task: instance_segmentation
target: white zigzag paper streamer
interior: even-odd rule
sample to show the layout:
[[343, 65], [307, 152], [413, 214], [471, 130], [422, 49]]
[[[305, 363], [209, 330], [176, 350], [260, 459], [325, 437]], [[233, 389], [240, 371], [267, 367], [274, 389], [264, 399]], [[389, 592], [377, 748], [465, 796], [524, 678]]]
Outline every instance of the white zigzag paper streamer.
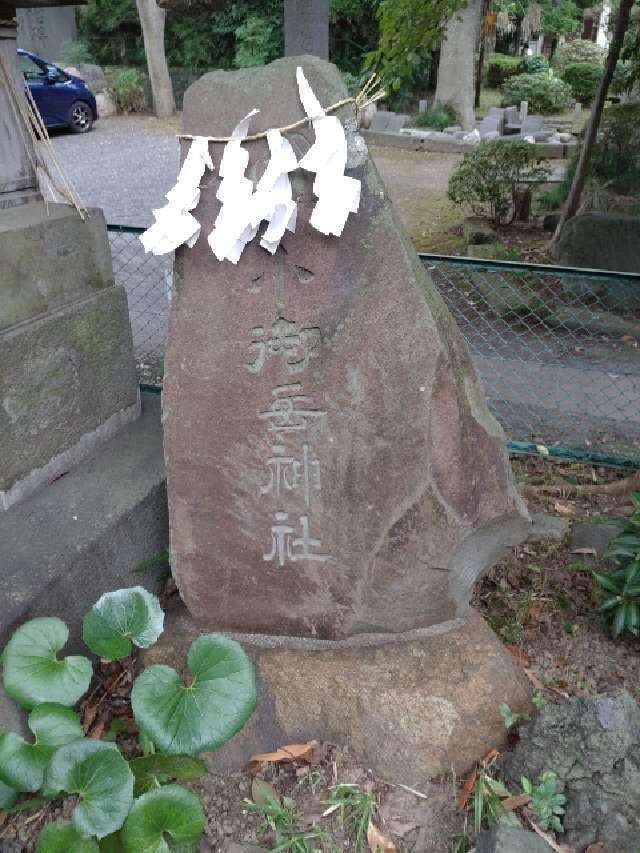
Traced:
[[311, 215], [310, 224], [317, 230], [326, 235], [340, 236], [350, 213], [356, 213], [359, 209], [361, 189], [361, 182], [344, 174], [347, 161], [347, 140], [340, 120], [334, 116], [327, 116], [312, 90], [304, 75], [302, 68], [298, 66], [296, 74], [301, 101], [307, 115], [311, 119], [316, 136], [314, 143], [299, 164], [301, 168], [316, 173], [313, 190], [318, 200]]
[[295, 170], [298, 165], [296, 156], [291, 145], [282, 135], [279, 130], [268, 130], [267, 137], [271, 158], [263, 175], [258, 183], [252, 199], [251, 225], [257, 227], [263, 219], [269, 222], [259, 244], [273, 255], [276, 251], [286, 230], [295, 233], [297, 214], [297, 205], [292, 198], [292, 189], [288, 173]]
[[196, 207], [200, 198], [200, 183], [207, 167], [213, 172], [214, 167], [208, 149], [208, 140], [203, 137], [196, 137], [191, 144], [175, 185], [166, 195], [169, 203], [162, 208], [152, 211], [156, 222], [139, 237], [146, 251], [156, 255], [162, 255], [171, 252], [184, 243], [192, 247], [199, 237], [201, 226], [189, 211]]

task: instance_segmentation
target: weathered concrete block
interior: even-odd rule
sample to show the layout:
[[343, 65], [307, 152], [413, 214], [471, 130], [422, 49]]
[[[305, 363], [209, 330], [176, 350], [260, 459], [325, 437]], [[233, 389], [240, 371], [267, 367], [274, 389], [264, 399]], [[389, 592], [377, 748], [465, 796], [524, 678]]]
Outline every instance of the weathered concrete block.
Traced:
[[[0, 584], [3, 591], [0, 612], [0, 651], [14, 629], [25, 620], [36, 616], [58, 615], [70, 624], [72, 645], [79, 646], [82, 615], [104, 591], [141, 584], [154, 588], [154, 573], [133, 574], [132, 570], [140, 562], [166, 549], [168, 544], [168, 520], [159, 397], [144, 394], [143, 414], [136, 422], [128, 426], [75, 469], [21, 503], [0, 514]], [[4, 713], [0, 696], [0, 730]]]
[[0, 282], [0, 331], [21, 322], [40, 315], [72, 300], [87, 296], [114, 284], [110, 250], [103, 212], [98, 209], [90, 209], [84, 222], [70, 205], [50, 204], [47, 212], [43, 203], [33, 203], [0, 211], [0, 257], [2, 261], [2, 276]]
[[125, 288], [113, 286], [72, 302], [51, 312], [0, 332], [0, 508], [9, 506], [25, 497], [40, 485], [62, 474], [125, 424], [139, 416], [139, 396]]
[[476, 216], [472, 217], [468, 217], [464, 220], [463, 227], [463, 233], [465, 242], [474, 245], [495, 243], [497, 237], [496, 232], [491, 222], [485, 218]]
[[[503, 701], [519, 711], [529, 708], [530, 688], [521, 668], [477, 612], [470, 609], [465, 618], [387, 642], [373, 635], [332, 642], [233, 634], [253, 660], [257, 672], [258, 700], [256, 712], [242, 731], [220, 750], [205, 756], [212, 767], [235, 771], [245, 765], [253, 753], [270, 750], [281, 744], [316, 739], [348, 745], [363, 763], [384, 779], [417, 786], [436, 775], [452, 771], [464, 773], [491, 748], [506, 744], [506, 731], [497, 706]], [[145, 665], [166, 663], [186, 675], [187, 648], [200, 631], [183, 606], [170, 610], [159, 643], [144, 652]]]

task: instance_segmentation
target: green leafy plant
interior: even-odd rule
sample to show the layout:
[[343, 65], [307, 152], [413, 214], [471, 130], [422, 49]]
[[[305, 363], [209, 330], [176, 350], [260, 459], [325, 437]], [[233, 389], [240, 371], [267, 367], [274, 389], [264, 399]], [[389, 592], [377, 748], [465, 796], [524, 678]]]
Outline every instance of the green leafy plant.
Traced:
[[332, 806], [338, 806], [338, 813], [343, 830], [350, 842], [350, 848], [357, 853], [361, 853], [367, 849], [367, 834], [369, 826], [375, 812], [375, 801], [372, 795], [361, 790], [357, 785], [341, 784], [332, 789], [332, 793], [326, 804]]
[[485, 820], [489, 826], [494, 824], [505, 812], [501, 797], [510, 796], [503, 784], [492, 777], [489, 772], [495, 760], [493, 759], [488, 763], [482, 762], [479, 769], [472, 793], [475, 833], [479, 833]]
[[420, 128], [432, 128], [440, 130], [455, 124], [456, 120], [455, 114], [451, 109], [444, 105], [439, 104], [431, 109], [423, 112], [416, 113], [412, 118], [411, 122], [412, 126]]
[[507, 703], [501, 703], [499, 706], [500, 713], [506, 728], [509, 729], [517, 725], [521, 722], [528, 721], [531, 719], [528, 713], [512, 711]]
[[[26, 622], [13, 633], [2, 654], [3, 680], [6, 693], [30, 711], [27, 723], [33, 735], [32, 743], [13, 732], [0, 733], [0, 808], [14, 811], [34, 808], [64, 795], [77, 798], [71, 821], [53, 823], [43, 828], [36, 843], [37, 853], [68, 853], [164, 851], [175, 850], [197, 853], [205, 820], [197, 795], [175, 784], [175, 780], [198, 778], [206, 773], [206, 766], [194, 753], [218, 747], [242, 727], [255, 706], [255, 682], [252, 664], [238, 644], [222, 635], [208, 634], [194, 640], [187, 659], [193, 679], [185, 686], [175, 670], [161, 666], [150, 666], [135, 679], [132, 692], [133, 715], [138, 726], [142, 756], [127, 760], [116, 744], [117, 725], [101, 740], [86, 738], [77, 714], [72, 708], [89, 688], [93, 667], [86, 657], [57, 658], [68, 639], [68, 628], [59, 618], [45, 617]], [[84, 618], [83, 637], [92, 652], [111, 661], [128, 657], [136, 646], [145, 649], [157, 640], [163, 629], [163, 613], [157, 599], [140, 586], [103, 595]], [[18, 803], [20, 792], [41, 794]]]
[[145, 75], [137, 69], [132, 67], [111, 67], [107, 71], [108, 88], [114, 100], [119, 111], [124, 113], [135, 112], [141, 112], [145, 110]]
[[297, 811], [295, 802], [290, 798], [284, 797], [281, 801], [273, 796], [265, 796], [264, 801], [257, 803], [245, 799], [245, 804], [248, 809], [258, 812], [264, 816], [268, 829], [272, 831], [275, 837], [275, 845], [274, 850], [284, 853], [314, 853], [318, 848], [318, 844], [332, 846], [331, 836], [325, 830], [315, 825], [309, 829], [301, 829], [298, 825], [300, 817]]
[[600, 608], [606, 623], [615, 637], [627, 631], [638, 636], [640, 628], [640, 493], [636, 492], [631, 494], [634, 510], [630, 518], [621, 522], [620, 531], [610, 542], [605, 556], [614, 563], [614, 568], [606, 574], [593, 573], [599, 587], [601, 601]]
[[543, 693], [540, 689], [535, 690], [531, 701], [534, 706], [539, 710], [544, 707], [548, 703]]
[[571, 87], [571, 91], [574, 98], [581, 103], [586, 104], [593, 100], [596, 94], [602, 76], [603, 70], [601, 65], [594, 63], [586, 62], [570, 63], [564, 67], [562, 73], [562, 79]]
[[76, 40], [72, 41], [67, 41], [62, 45], [61, 56], [63, 64], [67, 66], [76, 66], [82, 64], [93, 62], [93, 58], [86, 42], [81, 40]]
[[489, 214], [494, 221], [501, 223], [512, 221], [515, 210], [516, 193], [524, 180], [533, 181], [541, 180], [547, 175], [547, 169], [536, 164], [534, 147], [522, 139], [515, 141], [500, 139], [484, 141], [472, 151], [466, 154], [449, 179], [448, 196], [455, 204], [467, 204], [477, 216]]
[[510, 78], [523, 72], [523, 58], [497, 53], [489, 56], [485, 63], [486, 82], [488, 87], [493, 88], [499, 88]]
[[531, 74], [538, 73], [548, 72], [549, 68], [549, 63], [546, 57], [540, 54], [527, 56], [522, 57], [522, 69], [523, 73]]
[[503, 107], [519, 103], [526, 100], [529, 106], [529, 112], [546, 114], [563, 111], [570, 106], [572, 96], [571, 87], [561, 79], [549, 73], [536, 73], [532, 74], [521, 74], [508, 79], [502, 87], [503, 95], [502, 101]]
[[565, 812], [566, 797], [562, 794], [556, 792], [557, 777], [553, 771], [545, 771], [542, 776], [538, 785], [533, 785], [529, 779], [522, 777], [521, 782], [523, 791], [532, 797], [528, 807], [536, 814], [541, 829], [546, 830], [550, 828], [559, 833], [564, 832], [560, 818]]
[[274, 26], [267, 18], [255, 14], [249, 16], [245, 22], [235, 30], [236, 46], [234, 64], [238, 67], [252, 67], [266, 64], [278, 56], [279, 43]]
[[578, 63], [589, 63], [598, 64], [601, 68], [604, 64], [606, 51], [601, 47], [591, 40], [577, 39], [568, 41], [558, 47], [554, 55], [552, 63], [554, 69], [558, 75], [562, 76], [563, 71], [568, 65]]

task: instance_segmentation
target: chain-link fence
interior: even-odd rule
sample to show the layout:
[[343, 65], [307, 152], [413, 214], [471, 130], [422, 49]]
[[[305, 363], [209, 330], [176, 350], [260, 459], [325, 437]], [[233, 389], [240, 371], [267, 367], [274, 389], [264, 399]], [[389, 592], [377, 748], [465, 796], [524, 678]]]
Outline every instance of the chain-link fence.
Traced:
[[[513, 449], [534, 449], [539, 445], [553, 454], [565, 455], [568, 451], [596, 459], [640, 464], [640, 276], [424, 255], [420, 256], [467, 341], [475, 365], [484, 383], [490, 408], [502, 424]], [[145, 255], [137, 235], [142, 230], [109, 226], [115, 277], [127, 290], [137, 359], [142, 383], [160, 384], [172, 280], [173, 258]]]

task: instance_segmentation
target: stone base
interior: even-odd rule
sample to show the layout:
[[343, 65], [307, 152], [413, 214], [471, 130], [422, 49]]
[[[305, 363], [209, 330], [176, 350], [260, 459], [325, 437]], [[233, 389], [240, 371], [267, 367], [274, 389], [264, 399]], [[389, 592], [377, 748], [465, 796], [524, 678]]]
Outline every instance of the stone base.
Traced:
[[[57, 615], [67, 622], [71, 630], [71, 647], [80, 648], [81, 618], [102, 593], [118, 588], [142, 584], [155, 589], [155, 573], [134, 574], [132, 570], [140, 562], [165, 550], [168, 544], [168, 521], [159, 396], [143, 394], [142, 417], [123, 429], [96, 453], [68, 474], [0, 515], [0, 585], [3, 591], [0, 612], [0, 651], [17, 625], [34, 616]], [[4, 728], [2, 700], [0, 696], [0, 729]]]
[[[245, 765], [254, 753], [267, 751], [287, 743], [316, 739], [346, 745], [382, 779], [418, 786], [427, 779], [453, 770], [461, 775], [493, 747], [500, 748], [506, 743], [506, 731], [497, 706], [506, 701], [513, 710], [522, 711], [529, 707], [530, 689], [523, 671], [477, 612], [469, 610], [466, 618], [399, 637], [394, 641], [382, 643], [374, 634], [337, 642], [251, 635], [235, 635], [252, 659], [257, 669], [258, 707], [247, 726], [221, 750], [206, 756], [211, 767], [234, 771]], [[159, 643], [145, 652], [145, 664], [166, 663], [184, 672], [188, 647], [200, 631], [181, 604], [169, 613]]]

